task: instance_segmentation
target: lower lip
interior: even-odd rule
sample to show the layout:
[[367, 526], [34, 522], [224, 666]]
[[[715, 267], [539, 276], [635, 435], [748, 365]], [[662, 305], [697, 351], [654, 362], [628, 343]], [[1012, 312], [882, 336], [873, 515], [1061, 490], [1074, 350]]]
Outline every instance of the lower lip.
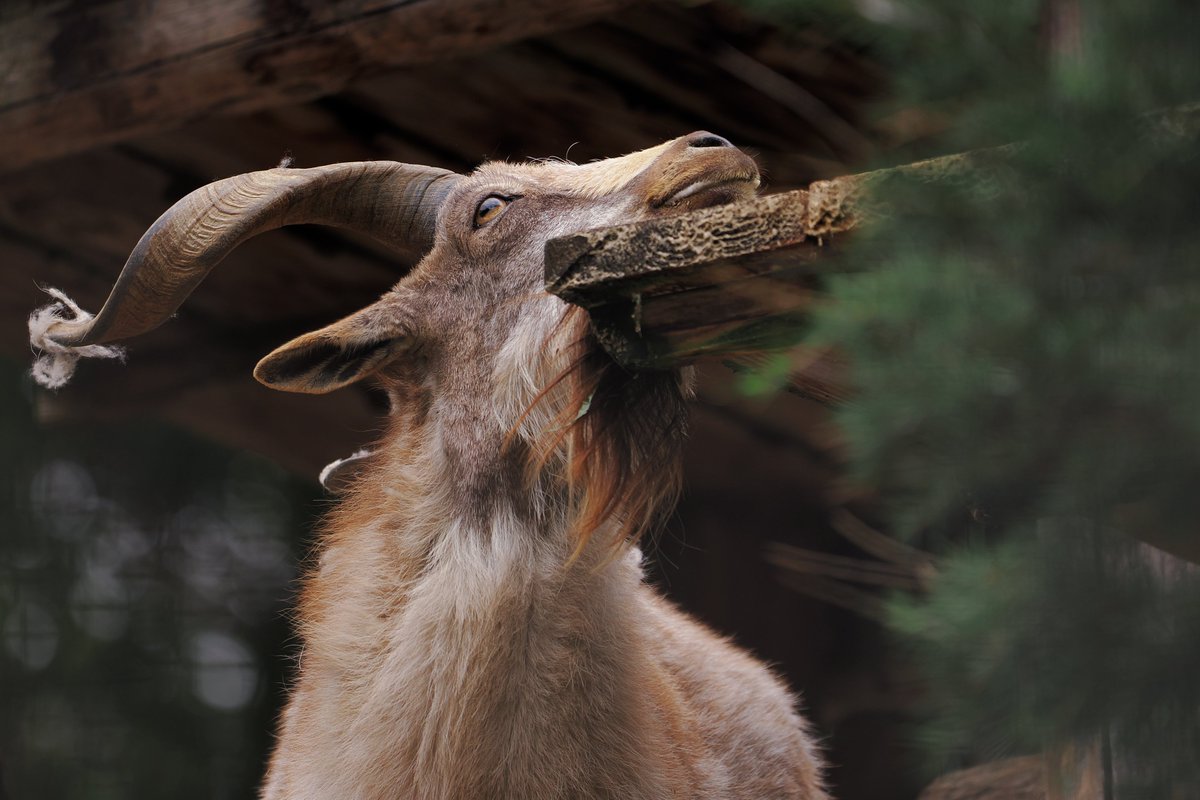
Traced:
[[753, 182], [747, 179], [733, 179], [716, 182], [693, 184], [670, 196], [661, 203], [661, 207], [672, 207], [696, 198], [709, 199], [718, 199], [710, 196], [717, 194], [725, 195], [731, 201], [753, 189]]

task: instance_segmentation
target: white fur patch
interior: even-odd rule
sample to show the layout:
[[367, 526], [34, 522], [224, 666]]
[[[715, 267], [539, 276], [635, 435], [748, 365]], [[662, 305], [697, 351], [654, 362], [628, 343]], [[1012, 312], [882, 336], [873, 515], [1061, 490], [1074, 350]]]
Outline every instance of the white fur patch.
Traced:
[[92, 319], [93, 315], [83, 310], [60, 290], [48, 287], [44, 289], [55, 301], [34, 311], [29, 318], [30, 345], [39, 352], [34, 362], [31, 373], [37, 384], [50, 389], [57, 389], [69, 382], [80, 358], [86, 357], [124, 360], [125, 352], [123, 348], [113, 345], [97, 345], [69, 346], [58, 343], [52, 337], [55, 328], [64, 323], [82, 324]]
[[556, 298], [544, 296], [528, 304], [522, 317], [497, 355], [493, 375], [493, 395], [496, 418], [500, 429], [507, 431], [527, 411], [521, 433], [526, 436], [544, 430], [559, 410], [551, 398], [530, 411], [529, 406], [537, 395], [566, 365], [566, 341], [561, 337], [549, 338], [566, 306]]

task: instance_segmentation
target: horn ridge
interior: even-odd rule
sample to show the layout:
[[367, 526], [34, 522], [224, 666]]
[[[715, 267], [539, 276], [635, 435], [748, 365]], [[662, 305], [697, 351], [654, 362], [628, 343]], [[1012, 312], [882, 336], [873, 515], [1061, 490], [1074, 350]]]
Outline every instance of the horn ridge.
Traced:
[[197, 188], [162, 214], [135, 245], [107, 300], [95, 318], [58, 321], [46, 334], [57, 344], [74, 347], [106, 343], [149, 332], [170, 317], [219, 262], [245, 240], [272, 229], [295, 224], [322, 224], [361, 232], [413, 259], [418, 257], [432, 245], [438, 208], [461, 176], [446, 170], [387, 161], [345, 162], [306, 169], [276, 168], [234, 176]]

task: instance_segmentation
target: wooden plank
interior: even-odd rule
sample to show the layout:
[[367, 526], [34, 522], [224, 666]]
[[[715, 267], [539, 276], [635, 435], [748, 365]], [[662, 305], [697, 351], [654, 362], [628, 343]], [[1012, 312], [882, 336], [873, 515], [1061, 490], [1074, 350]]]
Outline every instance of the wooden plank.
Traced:
[[592, 230], [552, 240], [546, 245], [546, 289], [567, 301], [586, 306], [597, 305], [625, 291], [647, 292], [659, 286], [672, 287], [690, 269], [698, 267], [728, 271], [731, 261], [770, 252], [779, 268], [816, 261], [812, 248], [822, 245], [825, 238], [852, 229], [853, 219], [828, 205], [828, 197], [845, 193], [821, 190], [820, 183], [836, 183], [839, 187], [852, 185], [848, 180], [815, 183], [812, 189], [783, 193], [656, 220]]
[[[599, 229], [553, 240], [545, 247], [547, 291], [589, 309], [596, 334], [615, 359], [629, 368], [660, 368], [689, 362], [706, 355], [739, 355], [795, 345], [804, 328], [810, 308], [819, 298], [819, 274], [836, 266], [828, 254], [833, 237], [852, 230], [859, 220], [850, 212], [869, 174], [813, 183], [809, 188], [651, 221]], [[843, 389], [808, 382], [823, 402], [843, 395]]]
[[637, 0], [582, 0], [565, 4], [559, 0], [303, 0], [222, 0], [200, 3], [184, 0], [91, 2], [87, 0], [63, 0], [18, 7], [0, 17], [0, 171], [170, 127], [211, 114], [236, 114], [336, 93], [357, 78], [387, 69], [437, 61], [583, 23], [630, 6]]
[[[871, 71], [867, 58], [815, 36], [798, 47], [783, 33], [729, 5], [716, 3], [675, 15], [667, 24], [647, 24], [641, 10], [614, 18], [601, 29], [566, 33], [544, 44], [564, 65], [584, 64], [635, 100], [645, 98], [674, 116], [692, 120], [693, 127], [711, 128], [720, 119], [719, 131], [742, 145], [765, 146], [780, 153], [819, 153], [837, 162], [859, 159], [873, 149], [863, 135], [854, 111], [883, 83], [883, 75]], [[744, 97], [740, 113], [730, 115], [726, 98]], [[801, 113], [793, 99], [803, 94], [810, 106]], [[837, 135], [828, 136], [831, 118]], [[820, 122], [810, 111], [820, 108]]]
[[[487, 54], [387, 74], [355, 83], [343, 98], [369, 113], [348, 118], [356, 135], [366, 129], [376, 142], [398, 135], [431, 138], [448, 151], [464, 154], [470, 166], [485, 158], [565, 157], [580, 163], [630, 152], [699, 128], [715, 131], [752, 150], [769, 169], [772, 184], [780, 190], [806, 186], [814, 180], [847, 173], [849, 167], [840, 161], [812, 157], [823, 149], [819, 137], [786, 109], [781, 110], [711, 63], [714, 46], [738, 48], [777, 72], [782, 70], [852, 118], [881, 80], [869, 67], [826, 42], [788, 48], [786, 34], [746, 20], [725, 3], [694, 5], [647, 3], [580, 28], [531, 39]], [[449, 90], [456, 102], [443, 102]]]

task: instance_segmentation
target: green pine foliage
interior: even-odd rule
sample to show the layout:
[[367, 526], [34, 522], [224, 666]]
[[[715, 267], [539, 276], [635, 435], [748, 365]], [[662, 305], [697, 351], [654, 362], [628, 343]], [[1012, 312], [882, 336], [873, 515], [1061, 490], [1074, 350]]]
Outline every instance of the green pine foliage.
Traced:
[[[1200, 97], [1200, 5], [1163, 0], [1037, 1], [916, 0], [858, 5], [899, 12], [864, 36], [888, 63], [894, 104], [948, 119], [946, 134], [890, 159], [897, 164], [918, 157], [1015, 144], [983, 156], [988, 164], [970, 179], [931, 182], [891, 179], [875, 193], [891, 215], [849, 247], [850, 264], [869, 267], [832, 281], [833, 302], [817, 316], [813, 343], [838, 345], [850, 358], [859, 395], [839, 416], [852, 448], [853, 477], [881, 489], [893, 529], [941, 555], [941, 570], [929, 594], [893, 600], [890, 622], [928, 678], [928, 714], [919, 738], [938, 769], [1082, 741], [1106, 743], [1116, 797], [1195, 797], [1200, 784], [1200, 569], [1169, 559], [1137, 540], [1157, 542], [1176, 552], [1200, 553], [1200, 137], [1196, 136]], [[1080, 11], [1076, 28], [1047, 24], [1054, 9]], [[787, 12], [801, 15], [808, 4], [790, 3]]]
[[1195, 679], [1200, 658], [1200, 581], [1148, 562], [1132, 538], [1116, 532], [1097, 533], [1089, 521], [1057, 519], [1040, 526], [1038, 531], [1006, 530], [1007, 537], [995, 546], [958, 547], [947, 559], [931, 595], [893, 601], [890, 621], [923, 669], [929, 686], [928, 718], [919, 731], [919, 742], [934, 769], [1050, 748], [1069, 742], [1106, 743], [1111, 751], [1118, 799], [1190, 797], [1200, 783], [1200, 687]]

